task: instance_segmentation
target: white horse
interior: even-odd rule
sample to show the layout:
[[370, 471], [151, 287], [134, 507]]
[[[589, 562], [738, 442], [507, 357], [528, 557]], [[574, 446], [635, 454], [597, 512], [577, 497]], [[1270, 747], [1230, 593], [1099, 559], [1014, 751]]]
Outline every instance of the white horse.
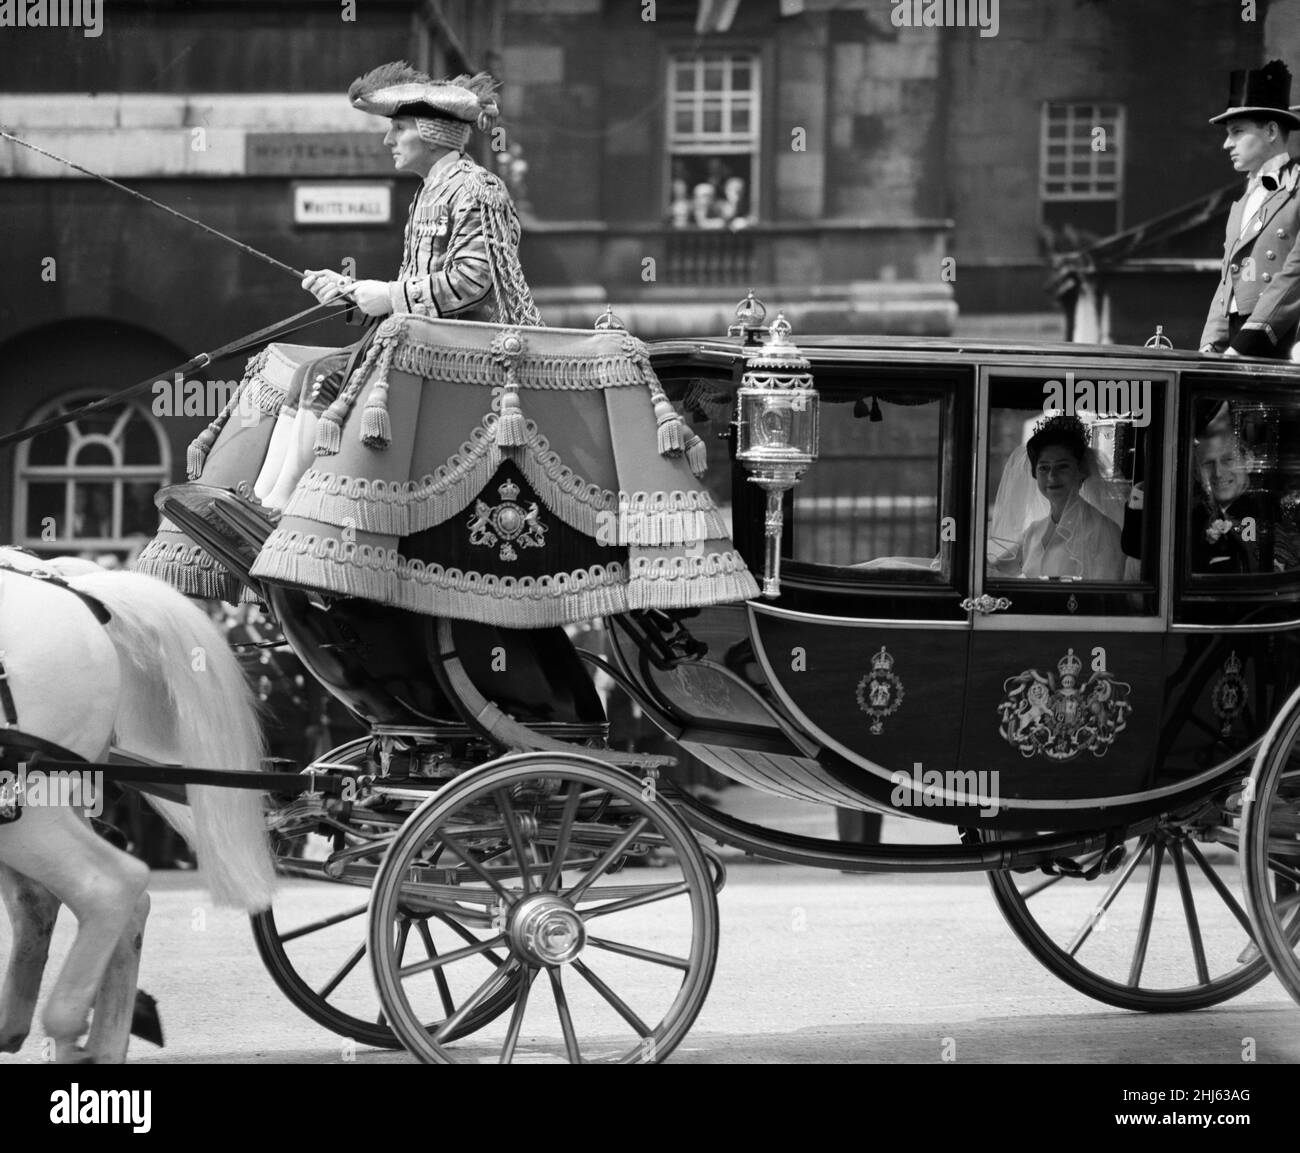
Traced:
[[[113, 616], [105, 627], [79, 596], [46, 581], [0, 569], [0, 655], [16, 711], [18, 732], [48, 740], [92, 762], [105, 760], [111, 744], [154, 762], [254, 771], [260, 767], [263, 745], [252, 693], [220, 630], [200, 608], [162, 582], [134, 573], [106, 572], [86, 561], [43, 561], [0, 547], [0, 562], [31, 570], [46, 567], [103, 604]], [[42, 1022], [59, 1062], [124, 1062], [131, 1028], [143, 930], [149, 907], [147, 866], [97, 836], [80, 808], [32, 804], [23, 807], [20, 820], [0, 825], [0, 889], [14, 927], [13, 947], [0, 996], [0, 1052], [16, 1052], [29, 1033], [58, 906], [65, 903], [78, 920], [77, 935], [45, 1005]], [[266, 840], [262, 795], [258, 791], [189, 786], [190, 808], [155, 801], [155, 806], [191, 841], [215, 901], [254, 911], [270, 904], [274, 872]]]

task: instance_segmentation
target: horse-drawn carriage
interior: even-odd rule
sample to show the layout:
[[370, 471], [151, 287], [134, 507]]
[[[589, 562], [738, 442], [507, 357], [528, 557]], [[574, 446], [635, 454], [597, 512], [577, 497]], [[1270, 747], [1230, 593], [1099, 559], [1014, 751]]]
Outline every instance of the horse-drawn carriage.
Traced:
[[[793, 344], [783, 318], [769, 326], [751, 295], [729, 338], [639, 345], [605, 318], [603, 332], [508, 330], [403, 317], [389, 325], [330, 432], [326, 403], [312, 405], [311, 350], [274, 349], [251, 370], [243, 419], [212, 430], [200, 482], [164, 490], [155, 569], [187, 591], [262, 599], [300, 660], [370, 731], [304, 769], [306, 788], [277, 796], [269, 817], [283, 876], [337, 884], [337, 908], [304, 921], [291, 882], [253, 924], [259, 950], [280, 988], [317, 1022], [366, 1044], [403, 1045], [423, 1060], [663, 1060], [700, 1012], [714, 969], [723, 860], [694, 834], [768, 858], [846, 870], [985, 870], [1009, 924], [1038, 959], [1075, 988], [1112, 1005], [1154, 1012], [1212, 1006], [1274, 972], [1300, 1001], [1300, 400], [1293, 366], [1147, 349], [811, 337]], [[934, 844], [853, 844], [749, 825], [670, 786], [663, 757], [617, 751], [596, 676], [635, 702], [682, 754], [750, 787], [791, 799], [932, 821]], [[1055, 456], [1034, 444], [1051, 410], [1088, 443], [1070, 482], [1044, 471]], [[584, 652], [561, 626], [603, 616], [605, 651]], [[1086, 525], [1057, 513], [1087, 500]], [[711, 491], [690, 481], [711, 456]], [[1246, 901], [1233, 893], [1238, 855]]]

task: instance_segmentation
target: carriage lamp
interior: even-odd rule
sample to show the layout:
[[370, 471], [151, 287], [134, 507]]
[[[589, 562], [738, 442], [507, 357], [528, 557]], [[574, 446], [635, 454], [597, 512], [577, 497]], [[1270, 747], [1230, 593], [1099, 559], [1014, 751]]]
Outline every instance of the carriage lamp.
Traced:
[[818, 454], [818, 396], [814, 388], [809, 362], [789, 340], [791, 326], [780, 312], [769, 328], [769, 337], [748, 360], [737, 397], [737, 457], [749, 472], [749, 480], [767, 491], [763, 596], [776, 599], [780, 592], [780, 547], [783, 525], [782, 496], [797, 483]]

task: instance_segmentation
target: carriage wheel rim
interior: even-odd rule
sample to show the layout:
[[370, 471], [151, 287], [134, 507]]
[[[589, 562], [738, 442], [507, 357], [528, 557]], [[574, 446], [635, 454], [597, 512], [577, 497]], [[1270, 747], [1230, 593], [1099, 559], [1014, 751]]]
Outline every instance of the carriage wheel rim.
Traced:
[[[582, 882], [565, 891], [562, 899], [583, 924], [583, 953], [562, 964], [539, 964], [534, 955], [511, 948], [511, 910], [525, 899], [517, 890], [509, 894], [499, 933], [483, 942], [511, 949], [508, 967], [519, 991], [498, 1060], [514, 1060], [526, 1006], [541, 999], [552, 1000], [569, 1062], [660, 1062], [679, 1044], [700, 1010], [712, 978], [717, 948], [717, 909], [711, 874], [704, 856], [687, 827], [661, 799], [644, 799], [639, 782], [601, 762], [579, 756], [559, 754], [522, 754], [492, 762], [457, 778], [413, 815], [385, 858], [372, 899], [369, 935], [375, 980], [395, 1032], [420, 1061], [457, 1064], [458, 1057], [441, 1034], [416, 1036], [401, 977], [392, 962], [391, 915], [403, 879], [412, 863], [443, 822], [482, 797], [531, 779], [550, 779], [562, 787], [604, 791], [601, 809], [618, 802], [655, 821], [655, 835], [674, 850], [683, 880], [639, 901], [647, 904], [685, 896], [689, 902], [690, 948], [686, 957], [669, 956], [648, 948], [626, 948], [591, 931], [590, 925], [611, 903], [583, 905], [600, 899], [600, 891], [582, 891]], [[672, 1000], [655, 1025], [647, 1026], [595, 970], [591, 962], [597, 951], [622, 953], [635, 959], [681, 968], [681, 979]], [[584, 1052], [570, 1013], [569, 995], [574, 989], [593, 990], [637, 1033], [635, 1042], [610, 1056], [603, 1037], [600, 1053]], [[560, 882], [550, 869], [537, 869], [537, 875], [558, 892]], [[552, 915], [563, 915], [560, 904], [546, 904]], [[543, 907], [542, 902], [531, 902], [524, 910]], [[614, 901], [612, 905], [634, 905], [635, 901]]]

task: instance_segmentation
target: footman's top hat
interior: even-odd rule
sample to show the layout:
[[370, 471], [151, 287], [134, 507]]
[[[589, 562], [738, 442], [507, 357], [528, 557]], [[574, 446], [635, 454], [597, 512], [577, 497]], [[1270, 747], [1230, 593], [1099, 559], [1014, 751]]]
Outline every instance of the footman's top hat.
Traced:
[[1300, 128], [1300, 117], [1290, 110], [1291, 73], [1281, 60], [1272, 60], [1260, 69], [1234, 70], [1230, 77], [1230, 90], [1227, 110], [1211, 119], [1209, 123], [1221, 123], [1237, 117], [1272, 119], [1289, 129]]

